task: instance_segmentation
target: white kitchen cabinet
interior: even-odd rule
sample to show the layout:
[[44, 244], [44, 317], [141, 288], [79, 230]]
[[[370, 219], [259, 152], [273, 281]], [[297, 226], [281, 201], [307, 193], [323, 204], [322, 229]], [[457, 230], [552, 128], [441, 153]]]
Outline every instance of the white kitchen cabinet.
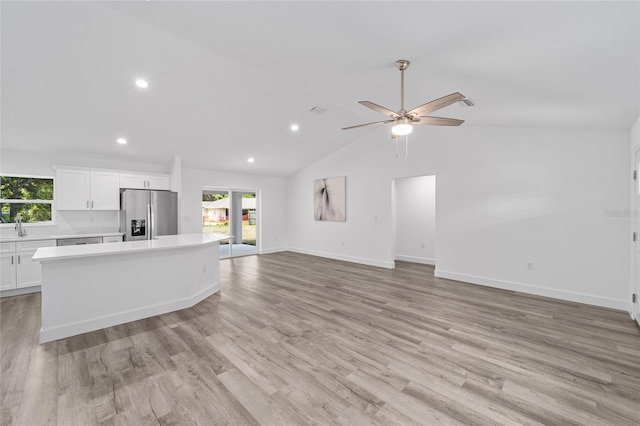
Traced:
[[92, 171], [90, 174], [91, 180], [90, 184], [91, 192], [91, 209], [96, 210], [120, 210], [119, 173], [107, 172], [102, 172]]
[[123, 240], [123, 236], [119, 235], [121, 236], [104, 236], [102, 237], [103, 243], [120, 242], [124, 241]]
[[157, 190], [171, 190], [171, 175], [149, 175], [147, 179], [148, 185], [148, 189]]
[[41, 284], [41, 271], [39, 262], [34, 262], [33, 257], [37, 249], [32, 249], [27, 251], [17, 252], [17, 263], [16, 286], [18, 288], [36, 286]]
[[10, 252], [6, 252], [0, 253], [0, 290], [6, 290], [16, 288], [16, 270], [17, 262], [14, 251]]
[[58, 210], [119, 210], [119, 174], [115, 172], [103, 171], [93, 171], [78, 169], [58, 169], [56, 176], [56, 205]]
[[37, 249], [41, 247], [49, 247], [55, 245], [55, 240], [33, 240], [29, 241], [12, 243], [2, 243], [0, 255], [1, 266], [0, 279], [0, 290], [9, 290], [19, 288], [37, 286], [41, 284], [41, 271], [39, 262], [34, 262], [33, 257]]
[[171, 190], [171, 176], [162, 174], [148, 174], [126, 173], [120, 173], [120, 188], [137, 189], [166, 190]]
[[89, 172], [82, 170], [57, 170], [56, 175], [56, 206], [58, 210], [87, 210], [89, 206], [88, 201], [90, 197], [90, 192], [89, 182], [90, 176]]

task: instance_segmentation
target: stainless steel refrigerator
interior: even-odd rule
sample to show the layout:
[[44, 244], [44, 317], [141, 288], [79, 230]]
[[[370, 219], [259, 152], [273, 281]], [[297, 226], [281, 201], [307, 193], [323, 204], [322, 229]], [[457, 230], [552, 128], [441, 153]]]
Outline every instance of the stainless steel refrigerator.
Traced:
[[121, 189], [120, 194], [120, 232], [124, 232], [124, 241], [153, 239], [157, 236], [177, 234], [177, 192], [126, 189]]

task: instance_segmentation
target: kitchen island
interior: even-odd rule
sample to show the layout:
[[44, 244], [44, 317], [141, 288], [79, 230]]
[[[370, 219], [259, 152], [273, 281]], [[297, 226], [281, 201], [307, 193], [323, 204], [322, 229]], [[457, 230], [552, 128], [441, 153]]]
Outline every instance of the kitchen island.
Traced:
[[40, 344], [75, 335], [190, 307], [220, 290], [219, 273], [219, 242], [230, 238], [220, 234], [182, 234], [184, 235], [160, 236], [153, 240], [77, 246], [39, 248], [33, 258], [41, 263], [42, 277], [42, 326], [40, 334]]

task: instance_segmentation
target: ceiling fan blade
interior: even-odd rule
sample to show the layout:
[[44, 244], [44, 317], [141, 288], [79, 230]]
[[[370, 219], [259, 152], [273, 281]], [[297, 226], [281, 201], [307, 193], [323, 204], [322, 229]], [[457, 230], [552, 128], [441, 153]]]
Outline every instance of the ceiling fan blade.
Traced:
[[360, 104], [371, 109], [375, 111], [383, 114], [395, 119], [401, 117], [397, 113], [379, 105], [368, 101], [359, 101]]
[[419, 117], [419, 121], [412, 123], [424, 125], [449, 126], [459, 126], [464, 123], [464, 120], [448, 118], [438, 117]]
[[443, 108], [452, 104], [465, 98], [462, 94], [457, 92], [432, 101], [431, 101], [415, 108], [407, 112], [407, 115], [414, 115], [419, 116], [430, 113]]
[[382, 121], [372, 122], [363, 124], [346, 127], [342, 128], [342, 130], [346, 130], [356, 128], [372, 125], [379, 124], [389, 123], [395, 121], [393, 120], [384, 120]]

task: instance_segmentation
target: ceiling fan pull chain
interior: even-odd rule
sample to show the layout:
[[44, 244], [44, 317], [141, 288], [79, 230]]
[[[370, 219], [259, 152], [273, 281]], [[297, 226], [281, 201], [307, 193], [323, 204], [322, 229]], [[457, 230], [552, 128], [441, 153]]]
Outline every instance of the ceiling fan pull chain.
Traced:
[[395, 138], [395, 157], [397, 161], [398, 155], [398, 139], [400, 138]]
[[405, 137], [405, 159], [407, 162], [408, 158], [408, 152], [409, 142], [408, 140], [409, 136], [408, 133]]

